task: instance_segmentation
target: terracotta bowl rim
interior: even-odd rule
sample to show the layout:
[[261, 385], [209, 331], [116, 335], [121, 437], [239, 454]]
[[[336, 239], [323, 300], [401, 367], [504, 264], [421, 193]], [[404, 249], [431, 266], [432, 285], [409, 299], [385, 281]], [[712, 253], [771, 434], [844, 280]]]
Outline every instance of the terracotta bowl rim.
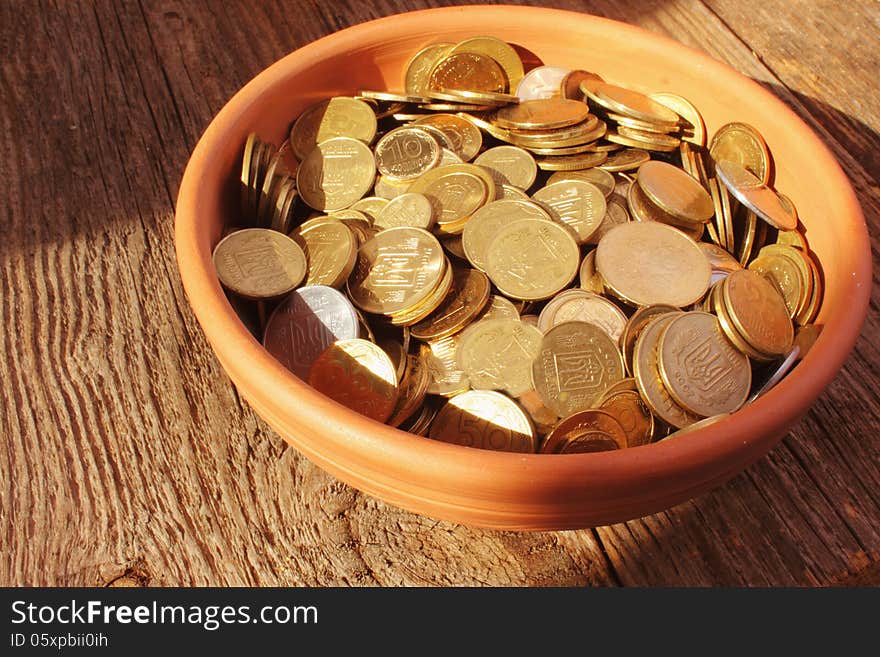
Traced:
[[[767, 449], [811, 405], [842, 366], [858, 337], [867, 310], [871, 284], [871, 262], [867, 230], [856, 196], [832, 153], [792, 110], [759, 84], [705, 54], [666, 37], [623, 23], [573, 11], [533, 7], [491, 5], [443, 7], [388, 16], [347, 28], [307, 44], [263, 70], [234, 95], [210, 123], [192, 153], [178, 193], [175, 222], [175, 243], [181, 278], [191, 306], [216, 355], [247, 398], [273, 389], [271, 405], [280, 416], [292, 418], [302, 427], [329, 427], [327, 435], [295, 443], [307, 454], [319, 454], [345, 471], [350, 457], [379, 473], [387, 459], [401, 459], [401, 464], [389, 466], [389, 482], [418, 480], [419, 471], [432, 467], [446, 474], [433, 476], [450, 482], [462, 474], [474, 480], [533, 477], [535, 482], [547, 483], [569, 477], [629, 478], [682, 469], [720, 459], [730, 461], [757, 441], [764, 441]], [[612, 30], [640, 45], [663, 49], [668, 55], [759, 96], [777, 112], [780, 120], [815, 152], [814, 166], [823, 167], [841, 195], [834, 202], [840, 210], [838, 220], [847, 222], [850, 253], [841, 263], [852, 267], [850, 284], [839, 292], [849, 294], [849, 311], [826, 317], [825, 329], [806, 359], [777, 387], [730, 418], [676, 439], [616, 452], [568, 455], [541, 455], [492, 452], [433, 441], [369, 420], [321, 395], [284, 368], [249, 333], [227, 301], [214, 271], [208, 242], [199, 220], [203, 194], [216, 193], [199, 185], [225, 135], [265, 90], [280, 82], [291, 68], [307, 67], [390, 28], [426, 29], [438, 18], [459, 14], [461, 26], [483, 25], [503, 11], [505, 22], [553, 19], [560, 26], [571, 20], [598, 30]], [[413, 466], [408, 476], [395, 476], [392, 472], [407, 468]], [[344, 450], [346, 458], [335, 457]]]

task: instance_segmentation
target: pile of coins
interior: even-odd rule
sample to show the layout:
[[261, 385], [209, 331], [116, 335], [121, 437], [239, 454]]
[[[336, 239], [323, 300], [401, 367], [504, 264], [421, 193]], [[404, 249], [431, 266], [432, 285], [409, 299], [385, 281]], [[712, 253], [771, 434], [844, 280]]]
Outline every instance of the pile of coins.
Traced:
[[709, 141], [701, 113], [685, 98], [666, 92], [646, 94], [611, 83], [596, 73], [552, 66], [522, 58], [516, 48], [491, 36], [430, 45], [412, 56], [400, 91], [364, 90], [315, 102], [294, 119], [288, 137], [279, 148], [251, 134], [245, 143], [241, 172], [241, 219], [218, 244], [213, 255], [218, 275], [246, 324], [283, 366], [324, 394], [370, 418], [433, 439], [485, 449], [548, 453], [590, 452], [642, 446], [723, 419], [775, 385], [811, 346], [822, 295], [822, 275], [809, 249], [793, 203], [772, 187], [772, 157], [758, 130], [742, 122], [723, 125]]

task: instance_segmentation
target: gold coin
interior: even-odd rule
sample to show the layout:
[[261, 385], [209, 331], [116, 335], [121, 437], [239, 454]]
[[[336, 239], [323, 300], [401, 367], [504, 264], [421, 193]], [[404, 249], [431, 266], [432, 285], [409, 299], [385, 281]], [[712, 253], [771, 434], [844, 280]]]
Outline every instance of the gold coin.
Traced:
[[709, 154], [716, 163], [723, 161], [729, 161], [741, 166], [758, 179], [759, 184], [765, 185], [769, 183], [771, 167], [771, 158], [766, 142], [760, 133], [753, 127], [744, 123], [734, 122], [723, 125], [713, 136], [709, 146]]
[[314, 104], [304, 110], [293, 124], [289, 139], [292, 150], [301, 162], [321, 143], [335, 137], [348, 137], [369, 144], [375, 136], [377, 127], [375, 112], [366, 102], [347, 97], [334, 97]]
[[440, 238], [440, 241], [446, 251], [450, 254], [462, 260], [467, 260], [467, 258], [462, 245], [462, 235], [453, 235], [451, 236], [447, 236]]
[[580, 88], [581, 81], [590, 80], [603, 81], [601, 77], [594, 73], [582, 70], [572, 70], [563, 77], [560, 83], [559, 91], [561, 96], [565, 98], [583, 101], [584, 95]]
[[547, 180], [547, 184], [551, 184], [565, 180], [582, 180], [594, 184], [600, 189], [607, 200], [612, 194], [615, 188], [615, 180], [613, 174], [602, 169], [596, 168], [580, 171], [561, 171], [553, 173]]
[[657, 222], [631, 222], [614, 227], [607, 233], [597, 247], [596, 266], [606, 285], [619, 298], [635, 306], [666, 304], [678, 307], [691, 305], [703, 297], [709, 286], [711, 270], [708, 260], [703, 252], [691, 238], [674, 228]]
[[492, 294], [488, 302], [481, 313], [474, 321], [479, 321], [491, 319], [519, 319], [520, 315], [513, 303], [501, 295]]
[[275, 194], [274, 201], [268, 226], [273, 230], [283, 233], [289, 232], [292, 215], [291, 211], [297, 195], [295, 180], [290, 178], [284, 178], [277, 187]]
[[387, 203], [376, 215], [374, 224], [377, 228], [382, 229], [400, 226], [406, 226], [430, 230], [434, 223], [433, 207], [430, 200], [422, 194], [411, 192], [407, 192], [396, 197]]
[[364, 214], [367, 218], [371, 225], [375, 222], [376, 217], [383, 208], [388, 204], [389, 200], [378, 196], [372, 196], [363, 198], [354, 203], [349, 209], [358, 211]]
[[424, 340], [438, 339], [460, 331], [480, 314], [488, 302], [490, 294], [490, 281], [484, 273], [471, 269], [455, 269], [452, 274], [453, 280], [450, 291], [437, 308], [428, 318], [412, 326], [410, 330], [413, 337]]
[[761, 254], [749, 264], [748, 269], [756, 272], [772, 279], [783, 296], [790, 317], [794, 319], [810, 299], [811, 291], [806, 288], [806, 283], [795, 261], [787, 255], [778, 254]]
[[570, 69], [554, 66], [539, 66], [527, 72], [516, 87], [516, 94], [521, 101], [548, 99], [560, 96], [562, 82], [569, 73]]
[[502, 390], [514, 396], [522, 394], [531, 389], [531, 364], [537, 354], [541, 343], [542, 335], [538, 329], [518, 320], [502, 319], [491, 319], [474, 322], [462, 332], [457, 352], [457, 364], [467, 375], [472, 388], [483, 390]]
[[406, 227], [384, 229], [360, 248], [355, 268], [348, 281], [349, 296], [355, 305], [366, 312], [388, 315], [411, 308], [427, 298], [436, 288], [445, 270], [446, 262], [442, 247], [435, 237], [422, 229]]
[[308, 263], [308, 274], [304, 285], [325, 285], [336, 288], [341, 287], [353, 271], [357, 257], [357, 242], [352, 232], [340, 219], [320, 218], [306, 222], [291, 233], [291, 237], [299, 244], [306, 256]]
[[757, 221], [757, 215], [747, 208], [743, 208], [745, 212], [744, 222], [744, 229], [743, 238], [740, 250], [739, 262], [743, 267], [749, 262], [755, 241]]
[[[631, 143], [624, 143], [617, 141], [623, 145], [639, 147], [641, 144], [644, 149], [665, 152], [672, 152], [679, 148], [681, 141], [678, 137], [665, 134], [652, 132], [618, 124], [617, 129], [617, 133], [618, 137], [625, 137], [629, 139]], [[608, 134], [605, 137], [612, 141]]]
[[762, 219], [779, 230], [794, 230], [797, 226], [797, 218], [792, 216], [775, 191], [761, 184], [759, 179], [741, 165], [730, 160], [716, 161], [715, 167], [719, 179], [733, 196]]
[[734, 412], [745, 403], [751, 386], [751, 370], [748, 358], [734, 347], [725, 336], [715, 315], [703, 312], [689, 312], [678, 316], [668, 324], [661, 334], [658, 345], [658, 368], [666, 388], [678, 404], [693, 414], [705, 417], [725, 412]]
[[606, 211], [602, 221], [599, 226], [587, 242], [587, 244], [598, 244], [602, 237], [614, 227], [621, 224], [629, 222], [631, 218], [624, 202], [617, 198], [612, 198], [607, 201]]
[[399, 180], [412, 180], [438, 165], [441, 157], [441, 147], [430, 133], [418, 127], [404, 126], [389, 131], [377, 143], [375, 149], [376, 168], [384, 176]]
[[655, 427], [654, 418], [651, 412], [637, 391], [629, 390], [621, 390], [611, 394], [605, 393], [598, 409], [607, 412], [617, 420], [626, 435], [626, 447], [635, 447], [648, 444], [652, 441]]
[[480, 104], [499, 106], [519, 102], [519, 98], [511, 94], [479, 91], [444, 89], [441, 91], [447, 99], [463, 103]]
[[683, 141], [689, 142], [702, 147], [706, 146], [706, 127], [702, 115], [692, 103], [679, 95], [667, 92], [649, 94], [649, 98], [669, 108], [685, 121], [685, 133], [682, 137]]
[[730, 317], [729, 311], [724, 303], [722, 293], [723, 280], [713, 287], [706, 310], [715, 313], [725, 334], [734, 346], [752, 360], [758, 362], [767, 362], [775, 359], [775, 356], [758, 351], [744, 338]]
[[437, 231], [446, 234], [460, 234], [470, 216], [495, 195], [495, 186], [491, 176], [479, 167], [469, 164], [459, 164], [433, 169], [415, 180], [408, 191], [425, 195], [431, 202], [437, 225]]
[[439, 167], [456, 164], [463, 164], [464, 160], [453, 151], [444, 147], [441, 151], [441, 159], [438, 164], [438, 168]]
[[421, 409], [407, 420], [400, 425], [400, 429], [408, 432], [412, 434], [426, 437], [430, 427], [439, 410], [439, 402], [429, 399], [426, 403], [422, 405]]
[[516, 221], [500, 229], [495, 237], [489, 244], [486, 254], [486, 272], [499, 291], [506, 296], [527, 301], [547, 299], [569, 285], [577, 273], [580, 259], [578, 245], [567, 228], [553, 222], [528, 219]]
[[394, 313], [390, 315], [392, 324], [398, 326], [410, 326], [423, 320], [437, 309], [451, 289], [453, 280], [453, 270], [451, 265], [444, 255], [444, 268], [439, 282], [425, 299], [411, 307]]
[[289, 370], [301, 379], [307, 380], [310, 367], [317, 357], [337, 340], [356, 338], [359, 334], [359, 319], [356, 311], [346, 297], [336, 289], [317, 285], [301, 287], [284, 298], [270, 316], [266, 324], [262, 342], [267, 351]]
[[501, 137], [504, 141], [515, 144], [527, 149], [546, 148], [558, 149], [579, 146], [589, 145], [605, 135], [607, 130], [607, 125], [596, 117], [591, 116], [589, 119], [574, 125], [537, 131], [538, 130], [506, 130]]
[[531, 198], [547, 209], [553, 219], [571, 228], [580, 244], [586, 243], [602, 222], [607, 208], [605, 197], [602, 191], [594, 184], [578, 179], [569, 179], [550, 184], [537, 191]]
[[791, 346], [794, 336], [793, 325], [783, 298], [775, 286], [763, 276], [751, 270], [740, 270], [731, 274], [722, 282], [721, 291], [722, 300], [733, 323], [744, 339], [750, 343], [757, 351], [774, 356], [785, 355]]
[[503, 184], [501, 185], [496, 185], [496, 195], [495, 200], [529, 200], [529, 198], [524, 191], [510, 185]]
[[637, 392], [639, 391], [634, 378], [624, 378], [608, 387], [602, 397], [600, 404], [606, 399], [619, 392], [627, 390]]
[[697, 181], [679, 168], [667, 163], [658, 161], [649, 161], [640, 166], [638, 170], [637, 184], [653, 203], [680, 221], [688, 223], [706, 223], [714, 216], [714, 206], [711, 197]]
[[679, 312], [656, 316], [644, 327], [635, 343], [633, 361], [633, 372], [640, 395], [653, 414], [668, 425], [678, 428], [683, 428], [699, 420], [698, 416], [692, 414], [675, 402], [664, 385], [659, 372], [659, 354], [658, 347], [660, 336], [669, 323], [682, 314]]
[[809, 247], [805, 237], [798, 229], [788, 231], [782, 230], [778, 231], [777, 235], [776, 244], [783, 245], [792, 246], [807, 252], [809, 251]]
[[443, 133], [447, 138], [450, 144], [449, 148], [465, 162], [472, 160], [478, 153], [482, 145], [482, 135], [479, 129], [473, 123], [462, 117], [452, 114], [439, 113], [417, 119], [414, 124], [418, 126], [435, 128]]
[[714, 244], [710, 244], [705, 242], [700, 242], [698, 245], [706, 255], [713, 270], [721, 271], [728, 273], [739, 270], [743, 268], [737, 259], [724, 249]]
[[498, 126], [509, 129], [536, 130], [558, 128], [576, 124], [586, 120], [589, 116], [589, 109], [583, 102], [559, 98], [550, 99], [524, 101], [519, 104], [503, 107], [496, 112], [492, 120]]
[[582, 154], [542, 157], [537, 160], [538, 167], [543, 170], [550, 171], [560, 171], [564, 170], [571, 171], [590, 169], [605, 162], [609, 155], [605, 152], [591, 152]]
[[594, 249], [586, 255], [583, 259], [579, 269], [579, 282], [581, 289], [597, 294], [604, 294], [604, 283], [600, 275], [596, 272], [595, 265], [595, 257], [596, 253]]
[[678, 129], [669, 127], [665, 125], [658, 125], [611, 112], [606, 112], [604, 118], [617, 124], [617, 127], [623, 127], [654, 135], [671, 135], [671, 133], [678, 134]]
[[372, 151], [360, 141], [346, 137], [336, 137], [322, 142], [309, 153], [302, 162], [297, 173], [297, 186], [301, 197], [306, 204], [319, 211], [329, 211], [338, 210], [348, 207], [364, 196], [373, 185], [375, 178], [375, 162]]
[[706, 418], [693, 423], [683, 428], [671, 433], [661, 440], [668, 440], [682, 436], [696, 431], [705, 427], [713, 425], [729, 417], [730, 413], [725, 413]]
[[424, 401], [430, 379], [430, 375], [427, 364], [419, 355], [411, 355], [406, 356], [406, 368], [399, 387], [399, 395], [397, 403], [388, 424], [397, 427], [412, 416]]
[[428, 342], [420, 346], [420, 355], [425, 361], [430, 375], [427, 392], [431, 394], [449, 397], [469, 389], [470, 384], [466, 373], [457, 366], [456, 354], [461, 334], [455, 334], [444, 338]]
[[713, 201], [717, 240], [719, 246], [726, 250], [730, 249], [726, 223], [724, 219], [724, 209], [721, 197], [721, 186], [715, 178], [708, 180], [708, 190]]
[[306, 257], [299, 245], [287, 236], [272, 230], [259, 228], [251, 228], [232, 232], [221, 240], [214, 249], [212, 259], [222, 286], [247, 299], [272, 299], [288, 293], [301, 283], [306, 273]]
[[482, 390], [474, 390], [459, 394], [449, 400], [438, 413], [431, 426], [429, 437], [444, 442], [482, 449], [513, 452], [533, 453], [538, 449], [533, 426], [527, 414], [512, 400], [499, 393]]
[[806, 261], [811, 271], [812, 283], [812, 293], [809, 301], [802, 312], [795, 318], [797, 323], [806, 329], [806, 325], [811, 323], [815, 320], [820, 308], [823, 294], [823, 286], [820, 273], [817, 266], [810, 257], [806, 257]]
[[609, 111], [658, 125], [665, 125], [675, 129], [679, 124], [679, 116], [674, 111], [645, 95], [630, 89], [594, 80], [584, 80], [581, 84], [581, 89], [590, 100]]
[[545, 210], [535, 203], [527, 200], [512, 199], [493, 201], [483, 206], [473, 213], [464, 228], [462, 235], [462, 246], [466, 257], [473, 266], [482, 271], [486, 271], [486, 262], [488, 247], [490, 242], [501, 228], [517, 220], [524, 219], [537, 219], [550, 221], [551, 217]]
[[481, 54], [491, 58], [501, 66], [506, 76], [509, 89], [515, 90], [525, 74], [522, 61], [516, 50], [507, 43], [497, 38], [486, 36], [480, 36], [463, 40], [452, 49], [450, 54], [464, 52]]
[[546, 333], [540, 343], [540, 350], [532, 365], [532, 380], [535, 388], [545, 404], [562, 417], [594, 406], [608, 387], [624, 377], [624, 364], [617, 346], [603, 329], [593, 324], [577, 321], [570, 321], [555, 326]]
[[524, 190], [532, 186], [537, 174], [537, 167], [534, 159], [527, 151], [515, 146], [498, 146], [484, 151], [474, 160], [474, 164], [482, 167], [489, 171], [498, 185], [509, 184]]
[[429, 90], [429, 75], [435, 64], [449, 52], [454, 44], [448, 43], [440, 43], [427, 46], [416, 53], [406, 65], [404, 77], [404, 86], [407, 93], [415, 95], [422, 96]]
[[492, 57], [472, 52], [460, 52], [446, 55], [435, 64], [430, 73], [428, 85], [430, 90], [446, 89], [480, 91], [503, 93], [507, 91], [507, 79], [503, 69]]
[[391, 416], [398, 398], [397, 373], [388, 355], [378, 346], [366, 340], [356, 338], [337, 341], [329, 347], [315, 360], [309, 371], [308, 383], [315, 389], [341, 404], [365, 416], [380, 422], [385, 422]]
[[610, 172], [630, 171], [638, 169], [644, 163], [651, 159], [650, 153], [644, 150], [637, 148], [626, 148], [615, 152], [609, 156], [607, 160], [597, 168]]
[[627, 321], [620, 338], [620, 345], [624, 360], [625, 368], [628, 373], [633, 374], [633, 361], [634, 347], [639, 335], [649, 322], [656, 317], [678, 311], [675, 307], [667, 305], [651, 305], [637, 309]]
[[540, 449], [541, 453], [552, 454], [599, 452], [625, 448], [627, 444], [627, 437], [623, 428], [614, 416], [604, 410], [590, 409], [577, 412], [563, 419], [546, 438]]
[[587, 153], [606, 152], [608, 151], [597, 151], [595, 147], [598, 142], [590, 142], [561, 147], [535, 147], [527, 144], [522, 147], [533, 155], [552, 156], [571, 155]]
[[370, 340], [379, 346], [388, 356], [395, 368], [398, 384], [402, 381], [407, 365], [407, 353], [401, 342], [389, 335], [381, 335], [378, 339]]
[[251, 195], [251, 163], [258, 139], [256, 133], [249, 133], [246, 140], [242, 160], [242, 166], [240, 179], [241, 183], [241, 209], [244, 216], [245, 220], [250, 216], [255, 203]]
[[578, 289], [563, 291], [548, 302], [539, 315], [538, 328], [545, 333], [555, 326], [565, 322], [574, 321], [588, 322], [597, 326], [606, 332], [614, 342], [618, 343], [627, 319], [621, 310], [610, 301], [597, 294]]
[[423, 96], [411, 94], [404, 94], [384, 91], [362, 90], [359, 93], [359, 99], [373, 100], [398, 104], [421, 103], [425, 102], [429, 99]]
[[433, 102], [420, 105], [418, 107], [423, 110], [446, 113], [451, 112], [485, 112], [494, 109], [496, 105], [481, 105], [460, 103], [444, 102]]
[[408, 191], [412, 181], [406, 180], [400, 181], [379, 175], [376, 179], [374, 187], [374, 191], [377, 197], [382, 198], [386, 200], [390, 200]]

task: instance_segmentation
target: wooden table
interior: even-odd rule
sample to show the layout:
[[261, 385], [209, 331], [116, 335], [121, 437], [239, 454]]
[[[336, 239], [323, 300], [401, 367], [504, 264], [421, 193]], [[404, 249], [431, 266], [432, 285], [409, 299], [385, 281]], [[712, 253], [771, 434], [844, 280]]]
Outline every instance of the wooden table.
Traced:
[[[335, 30], [382, 15], [454, 2], [395, 0], [365, 2], [166, 0], [37, 3], [27, 0], [0, 2], [0, 167], [2, 220], [0, 224], [0, 357], [2, 453], [0, 460], [0, 585], [58, 585], [714, 585], [880, 584], [880, 331], [876, 288], [862, 338], [839, 376], [797, 428], [770, 455], [712, 493], [651, 517], [593, 530], [524, 534], [485, 531], [433, 520], [392, 508], [333, 479], [286, 446], [240, 399], [208, 347], [182, 293], [173, 250], [173, 208], [181, 175], [197, 139], [217, 111], [251, 76], [290, 51]], [[880, 7], [869, 1], [846, 3], [780, 0], [556, 1], [543, 4], [608, 16], [645, 27], [706, 52], [766, 85], [820, 134], [850, 175], [875, 237], [880, 226], [878, 72], [880, 68]]]

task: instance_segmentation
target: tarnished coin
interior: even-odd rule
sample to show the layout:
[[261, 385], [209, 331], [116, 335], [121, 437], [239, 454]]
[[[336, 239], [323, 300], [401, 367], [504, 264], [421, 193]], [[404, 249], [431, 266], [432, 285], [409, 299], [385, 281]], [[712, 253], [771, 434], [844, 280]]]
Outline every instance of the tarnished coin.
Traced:
[[579, 269], [579, 282], [581, 289], [597, 294], [604, 294], [604, 283], [601, 277], [597, 272], [595, 268], [595, 259], [596, 251], [592, 250], [583, 259]]
[[648, 444], [652, 441], [655, 425], [653, 415], [637, 391], [629, 390], [621, 390], [611, 394], [605, 393], [598, 409], [608, 413], [616, 419], [626, 434], [626, 447], [635, 447]]
[[544, 334], [540, 344], [540, 350], [532, 365], [532, 378], [535, 388], [544, 403], [562, 417], [594, 406], [609, 386], [624, 377], [624, 367], [622, 358], [616, 344], [602, 328], [586, 322], [572, 321], [557, 325]]
[[781, 356], [787, 353], [791, 346], [794, 336], [793, 325], [782, 295], [772, 283], [763, 276], [748, 269], [734, 272], [722, 281], [721, 292], [723, 303], [734, 325], [739, 332], [757, 351], [773, 356]]
[[569, 179], [550, 184], [538, 190], [531, 198], [546, 208], [553, 219], [571, 227], [579, 244], [586, 243], [602, 222], [606, 211], [606, 201], [603, 192], [594, 184], [578, 179]]
[[534, 184], [537, 173], [537, 167], [534, 159], [527, 151], [515, 146], [499, 146], [485, 150], [474, 160], [475, 164], [488, 170], [498, 185], [509, 184], [524, 190], [529, 188]]
[[375, 112], [367, 103], [348, 97], [334, 97], [314, 104], [302, 112], [294, 123], [290, 135], [290, 145], [297, 158], [302, 161], [322, 142], [335, 137], [348, 137], [369, 144], [375, 136], [377, 127]]
[[755, 128], [747, 124], [739, 122], [724, 124], [713, 136], [709, 146], [709, 154], [716, 163], [723, 161], [729, 161], [739, 165], [757, 178], [757, 182], [763, 185], [769, 184], [771, 168], [771, 158], [765, 140]]
[[389, 315], [415, 306], [429, 296], [437, 286], [445, 269], [446, 261], [442, 247], [435, 237], [422, 229], [406, 227], [384, 229], [359, 249], [357, 262], [348, 282], [348, 292], [353, 303], [366, 312]]
[[447, 337], [429, 342], [420, 346], [420, 355], [425, 361], [430, 375], [427, 392], [430, 394], [450, 397], [470, 389], [470, 384], [466, 373], [459, 368], [456, 357], [459, 342], [461, 334], [455, 334]]
[[487, 253], [489, 244], [501, 228], [519, 219], [528, 219], [551, 220], [549, 213], [535, 203], [527, 200], [512, 199], [493, 201], [483, 206], [473, 213], [464, 228], [462, 235], [462, 245], [465, 255], [472, 265], [481, 271], [485, 271]]
[[618, 343], [621, 334], [627, 321], [626, 317], [621, 310], [610, 301], [599, 295], [583, 290], [576, 289], [562, 292], [548, 302], [539, 315], [538, 328], [545, 333], [555, 326], [565, 322], [574, 321], [588, 322], [597, 326], [604, 330], [614, 342]]
[[378, 346], [366, 340], [356, 338], [337, 341], [327, 348], [314, 362], [309, 370], [308, 381], [311, 386], [335, 401], [365, 416], [380, 422], [386, 422], [394, 410], [398, 397], [398, 390], [396, 369], [387, 354]]
[[701, 419], [680, 406], [672, 397], [662, 381], [659, 370], [659, 354], [658, 347], [660, 336], [669, 323], [678, 317], [682, 313], [670, 313], [653, 318], [640, 333], [635, 344], [633, 362], [633, 373], [640, 395], [655, 416], [667, 424], [677, 428], [683, 428]]
[[303, 287], [293, 292], [282, 301], [268, 319], [263, 338], [263, 344], [269, 353], [288, 369], [301, 379], [307, 380], [310, 367], [317, 357], [337, 340], [356, 338], [359, 334], [359, 323], [355, 309], [344, 295], [333, 288], [317, 285]]
[[531, 389], [531, 364], [537, 354], [541, 343], [542, 335], [538, 329], [518, 320], [492, 319], [473, 323], [462, 332], [457, 353], [457, 361], [460, 368], [467, 374], [472, 388], [484, 390], [502, 390], [514, 396], [522, 394]]
[[491, 57], [473, 52], [461, 52], [453, 54], [447, 54], [435, 64], [429, 76], [429, 89], [433, 90], [450, 89], [455, 89], [504, 93], [508, 88], [506, 74], [499, 64]]
[[540, 451], [545, 454], [588, 453], [626, 448], [628, 438], [623, 428], [614, 416], [603, 410], [589, 409], [577, 412], [561, 420], [542, 444]]
[[516, 221], [500, 229], [495, 237], [489, 244], [486, 254], [486, 272], [499, 291], [512, 298], [529, 301], [549, 298], [570, 284], [577, 272], [580, 262], [578, 245], [566, 227], [547, 221], [529, 219]]
[[291, 233], [291, 237], [299, 244], [306, 256], [308, 263], [308, 272], [305, 285], [326, 285], [337, 289], [344, 284], [353, 270], [357, 256], [357, 242], [352, 232], [341, 220], [328, 218], [319, 218], [306, 222]]
[[491, 286], [488, 278], [484, 273], [471, 269], [455, 269], [452, 274], [453, 280], [451, 289], [439, 306], [424, 320], [411, 326], [410, 330], [413, 337], [424, 340], [433, 340], [448, 336], [461, 330], [480, 314], [489, 300]]
[[616, 182], [612, 173], [598, 168], [579, 171], [561, 171], [553, 173], [547, 180], [547, 185], [566, 180], [582, 180], [594, 184], [600, 189], [607, 201], [614, 191]]
[[450, 399], [438, 413], [431, 426], [429, 437], [436, 440], [475, 448], [501, 451], [533, 453], [538, 449], [533, 426], [527, 414], [513, 401], [500, 393], [482, 390], [474, 390], [462, 393]]
[[311, 207], [320, 211], [331, 211], [347, 208], [365, 195], [373, 185], [375, 178], [375, 162], [372, 151], [363, 143], [355, 139], [346, 137], [337, 137], [322, 142], [309, 153], [302, 162], [297, 172], [297, 185], [301, 198]]
[[607, 233], [597, 247], [596, 266], [606, 285], [618, 298], [636, 306], [664, 304], [680, 307], [691, 305], [703, 297], [709, 286], [711, 270], [707, 257], [694, 241], [675, 228], [656, 222], [630, 222], [615, 227]]
[[510, 90], [515, 90], [524, 76], [524, 69], [522, 61], [518, 53], [511, 45], [497, 38], [486, 36], [478, 36], [461, 41], [451, 50], [450, 54], [464, 52], [481, 54], [491, 58], [499, 64], [504, 71]]
[[637, 184], [653, 203], [680, 221], [691, 223], [706, 223], [714, 216], [714, 206], [711, 197], [699, 182], [677, 167], [660, 161], [649, 161], [640, 166], [638, 170]]
[[558, 97], [561, 92], [561, 85], [566, 76], [570, 73], [570, 69], [554, 66], [540, 66], [529, 70], [516, 87], [516, 94], [521, 101], [537, 100]]
[[220, 241], [214, 249], [212, 258], [220, 281], [229, 290], [247, 299], [269, 299], [278, 297], [291, 291], [301, 283], [306, 273], [306, 257], [299, 245], [287, 236], [272, 230], [259, 228], [251, 228], [232, 232]]
[[734, 197], [758, 216], [772, 226], [780, 230], [794, 230], [797, 226], [797, 218], [792, 215], [774, 190], [761, 184], [759, 179], [740, 164], [726, 160], [718, 160], [715, 165], [717, 176], [726, 188]]
[[377, 143], [375, 149], [376, 168], [382, 175], [399, 180], [412, 180], [438, 165], [441, 157], [441, 147], [433, 136], [427, 131], [415, 126], [403, 126], [387, 132]]
[[678, 316], [668, 324], [661, 334], [658, 346], [659, 360], [659, 371], [664, 384], [677, 403], [692, 413], [704, 417], [737, 410], [745, 403], [751, 384], [751, 370], [748, 358], [734, 347], [725, 336], [715, 315], [703, 312], [689, 312]]
[[702, 147], [706, 146], [706, 126], [701, 114], [691, 102], [676, 94], [667, 92], [649, 93], [649, 98], [671, 109], [685, 121], [684, 132], [682, 140]]
[[590, 115], [588, 107], [583, 103], [573, 100], [558, 98], [524, 101], [516, 105], [509, 105], [498, 110], [492, 120], [495, 124], [503, 128], [529, 130], [559, 128], [576, 124], [586, 120]]
[[422, 96], [430, 89], [429, 76], [436, 63], [448, 53], [454, 45], [450, 43], [440, 43], [429, 45], [417, 52], [406, 65], [404, 77], [404, 86], [407, 93], [415, 95]]
[[430, 230], [434, 223], [434, 215], [433, 206], [428, 198], [422, 194], [409, 192], [396, 197], [387, 203], [376, 215], [374, 224], [378, 229], [383, 229], [401, 226], [406, 226]]
[[633, 359], [635, 343], [640, 333], [651, 320], [656, 317], [678, 311], [675, 307], [667, 305], [651, 305], [637, 309], [628, 320], [620, 337], [620, 345], [624, 360], [626, 370], [629, 374], [633, 374]]
[[453, 114], [440, 113], [418, 118], [413, 125], [433, 128], [442, 132], [448, 140], [452, 151], [460, 157], [465, 162], [472, 160], [478, 153], [482, 145], [482, 133], [473, 123], [464, 118]]
[[632, 171], [638, 169], [641, 165], [650, 160], [650, 153], [644, 150], [637, 148], [626, 148], [610, 154], [608, 159], [598, 167], [606, 171], [611, 172]]

